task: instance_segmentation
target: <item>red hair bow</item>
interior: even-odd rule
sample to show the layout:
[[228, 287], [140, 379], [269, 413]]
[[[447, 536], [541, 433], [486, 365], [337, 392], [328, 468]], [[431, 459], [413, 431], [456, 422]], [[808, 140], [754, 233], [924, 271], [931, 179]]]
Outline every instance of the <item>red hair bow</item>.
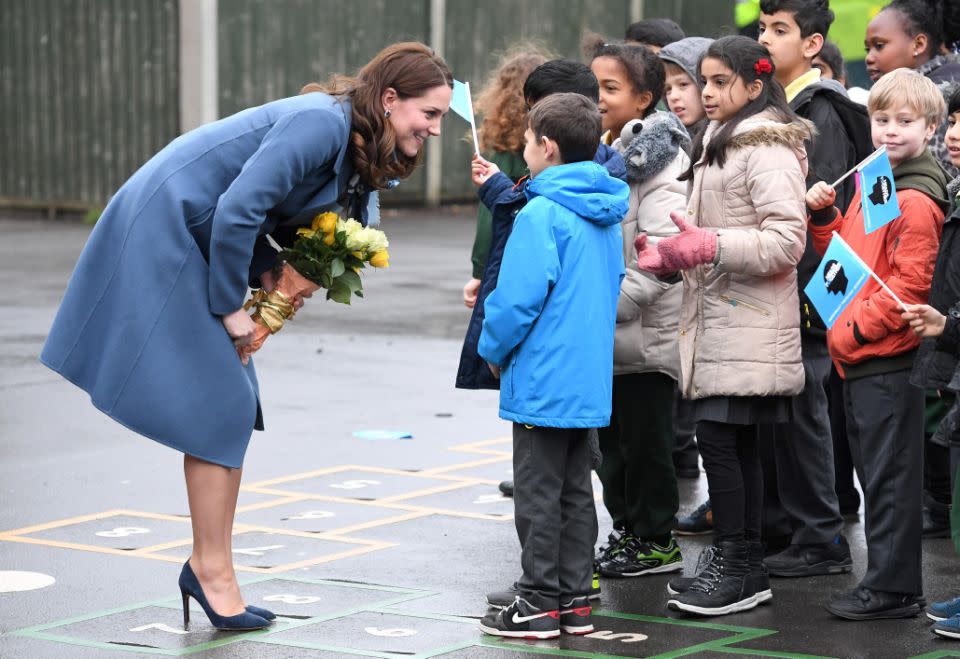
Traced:
[[760, 58], [754, 65], [755, 72], [758, 76], [767, 73], [771, 73], [773, 69], [770, 61], [766, 58]]

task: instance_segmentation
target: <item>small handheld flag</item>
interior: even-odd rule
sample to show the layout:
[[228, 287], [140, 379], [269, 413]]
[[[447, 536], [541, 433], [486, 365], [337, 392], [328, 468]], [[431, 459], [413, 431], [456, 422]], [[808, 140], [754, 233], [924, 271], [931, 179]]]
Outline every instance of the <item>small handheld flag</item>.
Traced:
[[805, 293], [814, 305], [829, 330], [838, 317], [864, 286], [869, 277], [873, 277], [880, 285], [901, 307], [906, 308], [900, 299], [869, 267], [834, 230], [832, 239], [817, 269], [804, 289]]
[[829, 330], [843, 310], [863, 287], [869, 277], [869, 270], [835, 231], [833, 237], [818, 267], [803, 291], [814, 305]]
[[865, 232], [869, 234], [900, 216], [901, 212], [898, 204], [892, 169], [886, 150], [886, 145], [881, 145], [878, 149], [830, 185], [835, 188], [852, 173], [859, 172], [857, 183], [860, 189], [865, 226]]
[[453, 92], [450, 105], [450, 109], [470, 123], [475, 150], [478, 155], [480, 151], [470, 91], [469, 82], [464, 83], [455, 79], [454, 82]]
[[859, 173], [861, 190], [861, 198], [866, 234], [871, 233], [892, 221], [902, 214], [899, 208], [891, 165], [885, 149], [879, 155], [861, 168]]

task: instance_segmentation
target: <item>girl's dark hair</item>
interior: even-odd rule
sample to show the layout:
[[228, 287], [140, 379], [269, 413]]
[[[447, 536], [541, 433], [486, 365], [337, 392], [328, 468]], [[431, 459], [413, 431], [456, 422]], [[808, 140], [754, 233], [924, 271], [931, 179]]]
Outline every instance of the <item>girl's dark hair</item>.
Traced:
[[652, 95], [651, 101], [644, 114], [646, 116], [653, 112], [662, 97], [666, 74], [662, 60], [645, 46], [619, 43], [608, 43], [598, 34], [588, 33], [582, 38], [581, 47], [584, 53], [591, 61], [599, 57], [609, 57], [617, 60], [622, 65], [633, 88], [636, 93], [648, 92]]
[[847, 76], [843, 57], [839, 48], [833, 41], [825, 40], [818, 56], [832, 69], [834, 79], [839, 81], [842, 77], [845, 85]]
[[960, 111], [960, 84], [957, 84], [954, 88], [952, 93], [949, 97], [947, 103], [947, 116], [948, 116]]
[[[707, 165], [716, 162], [721, 169], [725, 163], [727, 148], [734, 131], [743, 120], [767, 109], [781, 122], [790, 123], [798, 118], [789, 105], [782, 85], [774, 79], [775, 67], [767, 49], [758, 42], [748, 37], [737, 35], [719, 38], [710, 45], [698, 64], [698, 75], [702, 68], [703, 60], [709, 58], [718, 60], [733, 72], [733, 77], [728, 84], [732, 84], [738, 77], [746, 86], [758, 79], [763, 82], [762, 91], [755, 100], [750, 101], [716, 131], [705, 151], [703, 144], [705, 129], [699, 130], [693, 145], [689, 167], [679, 178], [682, 182], [693, 177], [693, 165], [705, 154]], [[769, 63], [768, 70], [759, 74], [755, 66], [763, 58]]]
[[[904, 18], [903, 29], [911, 38], [924, 33], [928, 38], [927, 55], [931, 58], [938, 56], [941, 45], [945, 42], [944, 25], [944, 3], [940, 0], [893, 0], [881, 11], [895, 10]], [[956, 39], [957, 35], [953, 33], [952, 38]], [[956, 25], [950, 28], [955, 29]]]

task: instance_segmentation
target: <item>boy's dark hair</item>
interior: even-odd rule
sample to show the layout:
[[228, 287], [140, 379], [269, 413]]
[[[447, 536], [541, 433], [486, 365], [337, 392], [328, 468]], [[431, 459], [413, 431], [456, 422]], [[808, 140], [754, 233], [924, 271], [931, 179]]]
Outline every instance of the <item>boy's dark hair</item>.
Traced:
[[531, 107], [549, 95], [557, 93], [574, 93], [582, 95], [596, 103], [599, 101], [599, 84], [594, 74], [588, 66], [580, 62], [570, 59], [556, 59], [545, 62], [531, 72], [524, 83], [523, 94], [528, 106]]
[[833, 73], [833, 78], [839, 81], [841, 79], [845, 82], [847, 78], [844, 59], [838, 47], [833, 41], [825, 40], [821, 49], [818, 55], [829, 67]]
[[666, 18], [651, 18], [632, 23], [627, 27], [624, 39], [661, 47], [682, 39], [686, 36], [682, 28], [673, 20]]
[[561, 160], [565, 163], [592, 161], [596, 153], [600, 139], [602, 122], [596, 103], [578, 93], [556, 93], [548, 96], [534, 105], [529, 114], [529, 127], [539, 141], [544, 136], [556, 142], [559, 147]]
[[830, 27], [835, 17], [834, 12], [829, 7], [829, 0], [760, 0], [760, 12], [769, 15], [782, 11], [791, 13], [800, 30], [802, 39], [819, 32], [826, 39]]
[[635, 93], [650, 92], [651, 101], [646, 110], [644, 116], [648, 115], [654, 111], [662, 96], [665, 83], [666, 74], [663, 62], [658, 56], [644, 46], [618, 43], [607, 43], [599, 34], [587, 33], [583, 38], [581, 45], [584, 52], [591, 60], [600, 57], [609, 57], [617, 60], [623, 67]]
[[[880, 11], [895, 10], [904, 18], [902, 25], [905, 33], [912, 38], [920, 34], [925, 34], [928, 39], [927, 55], [931, 58], [936, 57], [945, 39], [944, 26], [944, 3], [939, 0], [894, 0]], [[951, 30], [955, 26], [951, 25]]]
[[[734, 83], [736, 78], [741, 79], [746, 86], [758, 79], [763, 82], [763, 90], [755, 100], [750, 101], [722, 126], [711, 139], [705, 151], [707, 165], [716, 162], [721, 169], [725, 163], [727, 146], [737, 126], [745, 119], [764, 110], [770, 110], [778, 120], [787, 123], [799, 119], [788, 103], [782, 85], [774, 79], [775, 66], [767, 49], [757, 41], [744, 36], [734, 35], [718, 39], [709, 46], [698, 67], [698, 73], [702, 69], [703, 61], [708, 58], [720, 60], [736, 76], [728, 82], [728, 86]], [[690, 159], [690, 166], [679, 178], [682, 182], [693, 177], [693, 163], [698, 162], [704, 153], [703, 140], [705, 131], [701, 130], [695, 139]], [[757, 73], [755, 65], [763, 57], [769, 62], [769, 72]]]
[[954, 88], [952, 93], [949, 97], [947, 103], [947, 109], [946, 113], [948, 116], [960, 111], [960, 84], [957, 84]]

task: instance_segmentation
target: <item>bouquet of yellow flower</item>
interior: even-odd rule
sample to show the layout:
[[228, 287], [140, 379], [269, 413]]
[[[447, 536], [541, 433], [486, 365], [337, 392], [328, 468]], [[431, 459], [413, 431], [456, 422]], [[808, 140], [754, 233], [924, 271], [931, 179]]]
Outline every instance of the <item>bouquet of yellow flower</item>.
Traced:
[[326, 298], [350, 305], [352, 295], [363, 298], [362, 283], [359, 273], [368, 263], [375, 268], [389, 268], [388, 242], [384, 233], [376, 229], [364, 227], [354, 219], [341, 219], [336, 213], [328, 212], [315, 216], [310, 228], [297, 229], [298, 238], [291, 247], [280, 251], [275, 273], [275, 288], [269, 292], [260, 289], [243, 305], [246, 310], [254, 309], [252, 319], [259, 325], [252, 343], [237, 349], [241, 356], [247, 356], [258, 350], [269, 335], [276, 333], [294, 314], [294, 301], [297, 296], [308, 296], [322, 288], [327, 290]]

